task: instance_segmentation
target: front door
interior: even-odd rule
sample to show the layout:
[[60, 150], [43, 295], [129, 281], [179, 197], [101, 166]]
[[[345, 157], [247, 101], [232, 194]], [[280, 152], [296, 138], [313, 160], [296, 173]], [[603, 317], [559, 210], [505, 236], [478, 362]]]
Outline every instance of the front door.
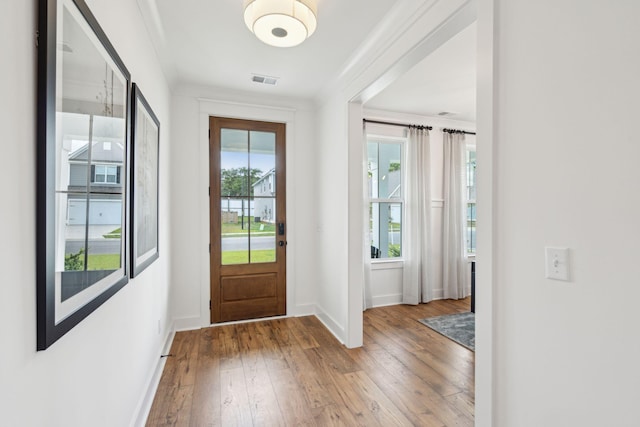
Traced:
[[285, 124], [210, 117], [210, 189], [211, 249], [210, 254], [211, 288], [211, 323], [249, 319], [286, 314], [286, 241], [285, 176]]

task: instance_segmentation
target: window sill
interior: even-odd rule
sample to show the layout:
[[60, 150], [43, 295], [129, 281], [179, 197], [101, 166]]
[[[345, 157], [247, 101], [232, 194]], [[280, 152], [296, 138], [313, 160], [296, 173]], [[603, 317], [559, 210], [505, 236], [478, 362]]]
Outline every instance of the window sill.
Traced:
[[371, 270], [399, 269], [404, 268], [404, 260], [400, 258], [396, 258], [392, 259], [371, 259]]

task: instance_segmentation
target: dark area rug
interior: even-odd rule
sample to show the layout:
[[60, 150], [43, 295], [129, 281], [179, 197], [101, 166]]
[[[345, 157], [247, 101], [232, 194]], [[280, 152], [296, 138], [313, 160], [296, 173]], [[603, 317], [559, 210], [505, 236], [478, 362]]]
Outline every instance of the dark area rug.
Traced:
[[450, 339], [475, 352], [475, 314], [471, 312], [453, 314], [427, 318], [418, 320], [423, 324]]

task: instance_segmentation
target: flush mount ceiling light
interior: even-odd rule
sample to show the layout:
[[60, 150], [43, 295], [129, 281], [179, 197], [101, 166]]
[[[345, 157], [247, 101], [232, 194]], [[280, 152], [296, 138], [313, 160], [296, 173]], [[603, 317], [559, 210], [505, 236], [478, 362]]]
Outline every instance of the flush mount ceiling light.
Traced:
[[299, 44], [314, 33], [317, 24], [315, 0], [245, 0], [244, 18], [247, 26], [260, 40], [267, 44], [278, 47], [291, 47]]

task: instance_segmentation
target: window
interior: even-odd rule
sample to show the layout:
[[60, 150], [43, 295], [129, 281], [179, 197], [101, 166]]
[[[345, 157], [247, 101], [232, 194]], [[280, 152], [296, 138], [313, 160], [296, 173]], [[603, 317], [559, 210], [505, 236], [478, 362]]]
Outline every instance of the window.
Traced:
[[402, 230], [404, 199], [402, 187], [403, 179], [403, 158], [404, 140], [369, 137], [367, 141], [368, 163], [368, 192], [370, 201], [369, 210], [369, 222], [371, 241], [371, 258], [397, 258], [402, 256]]
[[94, 165], [93, 168], [94, 172], [92, 178], [92, 183], [120, 184], [120, 180], [119, 167], [114, 165], [115, 166], [107, 165]]
[[467, 176], [466, 189], [467, 217], [466, 250], [467, 254], [471, 255], [476, 253], [476, 150], [475, 145], [468, 145], [466, 152], [466, 178]]

